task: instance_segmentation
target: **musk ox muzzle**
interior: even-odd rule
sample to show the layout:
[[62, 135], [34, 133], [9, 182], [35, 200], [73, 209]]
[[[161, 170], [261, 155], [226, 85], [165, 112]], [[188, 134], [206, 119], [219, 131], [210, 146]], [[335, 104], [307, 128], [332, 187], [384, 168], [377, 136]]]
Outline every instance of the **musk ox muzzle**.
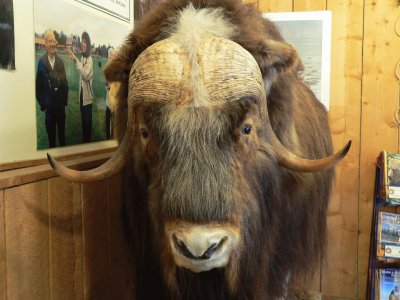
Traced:
[[212, 269], [224, 267], [229, 261], [232, 252], [235, 251], [239, 243], [240, 229], [231, 225], [215, 224], [205, 224], [207, 225], [195, 224], [181, 221], [179, 222], [170, 222], [165, 225], [165, 230], [171, 249], [174, 261], [179, 267], [183, 267], [197, 273], [198, 272], [208, 271]]

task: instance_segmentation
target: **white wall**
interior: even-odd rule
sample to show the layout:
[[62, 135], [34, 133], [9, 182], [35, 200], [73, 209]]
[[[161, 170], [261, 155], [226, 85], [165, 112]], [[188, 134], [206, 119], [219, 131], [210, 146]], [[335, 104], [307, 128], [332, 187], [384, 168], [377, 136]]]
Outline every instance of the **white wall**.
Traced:
[[[109, 147], [116, 146], [115, 142], [111, 141], [98, 142], [84, 145], [72, 146], [47, 150], [36, 151], [36, 135], [35, 80], [34, 35], [33, 0], [14, 0], [14, 23], [15, 45], [15, 61], [16, 71], [0, 70], [0, 163], [34, 159], [46, 157], [46, 153], [49, 152], [56, 156], [75, 153]], [[125, 23], [128, 27], [132, 28], [132, 24]], [[132, 13], [133, 17], [133, 4], [131, 1]]]

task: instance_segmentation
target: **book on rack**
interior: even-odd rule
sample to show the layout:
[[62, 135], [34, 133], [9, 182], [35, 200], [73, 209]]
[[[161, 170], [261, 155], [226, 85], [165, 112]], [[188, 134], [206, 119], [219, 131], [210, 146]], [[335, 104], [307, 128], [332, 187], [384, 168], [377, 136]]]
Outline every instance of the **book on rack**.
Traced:
[[375, 300], [395, 300], [400, 299], [400, 269], [379, 269], [377, 275], [377, 284], [375, 292]]
[[398, 214], [386, 212], [379, 212], [378, 221], [377, 244], [377, 256], [381, 258], [393, 258], [400, 259], [400, 215]]
[[400, 154], [396, 154], [385, 151], [381, 151], [378, 161], [378, 165], [380, 168], [380, 199], [386, 203], [386, 205], [400, 205]]

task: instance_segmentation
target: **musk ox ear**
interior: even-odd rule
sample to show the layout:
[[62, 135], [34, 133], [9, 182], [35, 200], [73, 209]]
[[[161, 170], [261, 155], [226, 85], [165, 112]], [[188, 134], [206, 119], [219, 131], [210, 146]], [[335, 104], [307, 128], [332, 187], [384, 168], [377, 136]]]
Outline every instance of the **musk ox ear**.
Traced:
[[[113, 58], [108, 61], [104, 68], [103, 72], [107, 81], [110, 82], [120, 82], [127, 81], [129, 76], [130, 69], [132, 65], [134, 60], [127, 59], [127, 55], [131, 52], [124, 52], [129, 50], [122, 49], [128, 47], [123, 47], [115, 54]], [[126, 46], [128, 45], [123, 45]]]
[[122, 89], [125, 88], [121, 82], [111, 82], [110, 86], [109, 95], [109, 107], [113, 115], [112, 122], [113, 120], [113, 137], [121, 143], [122, 140], [126, 131], [128, 114], [127, 107], [127, 99], [125, 95], [127, 93]]
[[120, 82], [112, 82], [110, 83], [109, 96], [109, 103], [108, 105], [112, 113], [115, 113], [118, 103], [118, 92], [120, 88]]
[[111, 111], [113, 115], [113, 137], [121, 143], [125, 134], [127, 128], [128, 112], [127, 93], [128, 95], [127, 86], [127, 82], [112, 82], [111, 85], [109, 95], [109, 106]]
[[127, 129], [128, 113], [128, 93], [129, 77], [132, 66], [135, 60], [146, 47], [146, 38], [138, 38], [133, 31], [128, 37], [128, 39], [106, 64], [103, 72], [107, 81], [111, 83], [110, 93], [111, 107], [113, 114], [113, 130], [114, 138], [118, 140], [121, 143]]
[[123, 58], [124, 54], [121, 50], [104, 66], [104, 74], [107, 81], [111, 85], [109, 94], [110, 104], [110, 108], [113, 114], [113, 136], [121, 144], [126, 129], [128, 114], [128, 88], [129, 74], [132, 64]]
[[259, 42], [254, 52], [252, 53], [256, 60], [261, 70], [263, 77], [267, 77], [275, 75], [285, 72], [296, 72], [302, 69], [302, 64], [299, 57], [297, 52], [293, 46], [287, 43], [270, 39], [266, 39]]

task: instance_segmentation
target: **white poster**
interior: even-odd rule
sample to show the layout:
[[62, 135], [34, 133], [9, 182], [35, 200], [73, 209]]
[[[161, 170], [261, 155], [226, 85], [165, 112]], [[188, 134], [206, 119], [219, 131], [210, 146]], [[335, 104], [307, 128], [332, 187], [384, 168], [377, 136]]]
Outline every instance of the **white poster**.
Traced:
[[314, 93], [319, 100], [323, 103], [327, 110], [329, 110], [330, 76], [330, 62], [331, 40], [331, 11], [313, 11], [309, 12], [268, 13], [263, 13], [263, 16], [274, 22], [278, 27], [284, 39], [295, 47], [300, 56], [305, 70], [300, 74], [304, 81]]

